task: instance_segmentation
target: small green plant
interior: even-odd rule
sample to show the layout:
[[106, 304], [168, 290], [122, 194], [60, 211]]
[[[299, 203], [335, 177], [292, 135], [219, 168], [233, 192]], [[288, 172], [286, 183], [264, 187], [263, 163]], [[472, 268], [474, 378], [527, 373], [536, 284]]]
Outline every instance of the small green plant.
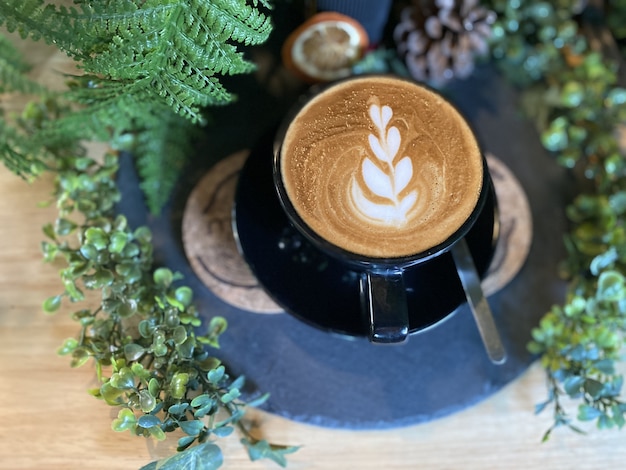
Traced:
[[[46, 261], [63, 260], [65, 266], [59, 271], [64, 291], [45, 300], [42, 308], [51, 314], [71, 304], [72, 318], [81, 326], [78, 335], [65, 341], [58, 354], [70, 356], [73, 368], [93, 362], [100, 385], [89, 393], [120, 410], [111, 428], [161, 440], [176, 429], [185, 435], [178, 440], [179, 453], [144, 468], [176, 469], [180, 468], [217, 469], [224, 458], [216, 442], [237, 429], [252, 459], [268, 458], [283, 466], [293, 447], [275, 445], [253, 437], [241, 420], [246, 407], [262, 404], [267, 398], [264, 394], [248, 402], [241, 399], [244, 377], [230, 377], [217, 355], [220, 336], [227, 326], [225, 319], [214, 316], [205, 326], [195, 307], [191, 288], [181, 284], [181, 275], [154, 264], [151, 234], [147, 227], [132, 228], [114, 209], [121, 197], [115, 181], [119, 150], [131, 150], [137, 162], [147, 200], [153, 211], [159, 211], [179, 173], [206, 107], [230, 102], [234, 97], [221, 86], [219, 75], [248, 72], [253, 69], [234, 44], [252, 45], [265, 41], [272, 27], [268, 17], [245, 0], [115, 0], [98, 3], [76, 0], [71, 8], [37, 0], [21, 0], [0, 3], [0, 24], [29, 38], [52, 42], [78, 62], [84, 74], [68, 78], [68, 90], [54, 94], [26, 77], [27, 66], [7, 38], [0, 37], [0, 92], [30, 94], [34, 98], [20, 116], [0, 115], [0, 159], [18, 175], [31, 179], [46, 171], [55, 173], [54, 203], [59, 211], [56, 220], [44, 227], [43, 257]], [[83, 138], [107, 141], [113, 149], [98, 159], [88, 156], [79, 143]], [[100, 293], [96, 308], [90, 308], [93, 299], [89, 291]]]
[[[598, 428], [622, 428], [626, 420], [626, 404], [622, 399], [623, 377], [616, 372], [615, 365], [620, 360], [626, 329], [626, 151], [617, 141], [616, 133], [626, 118], [626, 90], [617, 84], [617, 64], [591, 48], [577, 21], [579, 2], [564, 0], [551, 3], [527, 0], [514, 2], [492, 2], [499, 15], [495, 38], [494, 53], [507, 76], [516, 76], [515, 83], [524, 87], [523, 104], [537, 126], [544, 147], [553, 153], [559, 163], [587, 181], [585, 188], [565, 210], [572, 225], [565, 237], [568, 258], [562, 262], [561, 274], [569, 281], [567, 295], [563, 305], [554, 306], [533, 330], [529, 350], [539, 356], [548, 378], [548, 399], [537, 407], [537, 412], [552, 406], [554, 423], [543, 436], [547, 440], [555, 427], [564, 426], [580, 431], [575, 422], [595, 422]], [[564, 403], [564, 396], [578, 404], [577, 414], [573, 418]], [[626, 17], [613, 18], [612, 24], [623, 24]]]
[[490, 40], [491, 53], [506, 78], [516, 85], [528, 86], [536, 82], [542, 82], [547, 75], [558, 74], [563, 69], [570, 54], [578, 54], [586, 50], [587, 44], [579, 32], [577, 19], [584, 1], [574, 0], [559, 0], [550, 2], [537, 0], [485, 0], [484, 3], [497, 13], [497, 21], [492, 27], [492, 36]]
[[129, 431], [135, 435], [165, 439], [166, 433], [179, 429], [186, 435], [178, 440], [178, 450], [187, 452], [182, 456], [168, 459], [172, 469], [186, 460], [203, 458], [196, 468], [210, 468], [223, 457], [214, 444], [215, 439], [229, 435], [236, 428], [245, 435], [242, 441], [252, 457], [263, 456], [285, 465], [284, 455], [295, 450], [291, 447], [275, 446], [251, 436], [241, 421], [246, 406], [256, 406], [268, 399], [265, 395], [245, 404], [240, 397], [245, 378], [231, 378], [214, 353], [219, 347], [219, 335], [228, 327], [224, 318], [212, 317], [204, 334], [199, 334], [202, 322], [193, 303], [193, 292], [189, 287], [176, 284], [182, 277], [166, 268], [154, 269], [150, 231], [145, 227], [130, 229], [124, 216], [112, 213], [119, 194], [113, 178], [117, 170], [116, 155], [107, 155], [101, 164], [88, 157], [66, 157], [57, 159], [56, 201], [60, 217], [43, 228], [48, 239], [41, 244], [46, 262], [63, 257], [66, 266], [60, 272], [64, 287], [64, 293], [49, 298], [43, 303], [44, 311], [55, 313], [65, 300], [75, 306], [85, 300], [85, 291], [101, 291], [101, 302], [96, 309], [74, 307], [71, 317], [80, 325], [79, 337], [66, 339], [58, 354], [70, 356], [73, 368], [93, 360], [101, 386], [89, 391], [92, 395], [121, 410], [111, 426], [116, 431]]

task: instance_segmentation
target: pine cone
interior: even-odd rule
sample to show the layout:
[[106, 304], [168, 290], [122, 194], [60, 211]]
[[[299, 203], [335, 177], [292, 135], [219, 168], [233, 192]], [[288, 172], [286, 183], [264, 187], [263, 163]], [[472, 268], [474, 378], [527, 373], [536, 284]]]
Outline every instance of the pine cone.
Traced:
[[488, 50], [488, 40], [491, 34], [491, 26], [496, 18], [496, 14], [480, 5], [478, 0], [411, 0], [410, 4], [402, 9], [399, 22], [394, 29], [394, 37], [398, 52], [405, 61], [409, 71], [415, 79], [439, 86], [453, 78], [465, 78], [473, 72], [475, 57], [485, 54]]

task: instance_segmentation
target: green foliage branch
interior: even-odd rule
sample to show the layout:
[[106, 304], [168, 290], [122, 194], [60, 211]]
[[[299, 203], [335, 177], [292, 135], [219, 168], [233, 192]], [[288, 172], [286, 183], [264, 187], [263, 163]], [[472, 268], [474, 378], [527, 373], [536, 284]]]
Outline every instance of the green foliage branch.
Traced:
[[[493, 36], [492, 51], [504, 74], [524, 90], [522, 103], [538, 127], [544, 147], [554, 153], [559, 163], [582, 177], [584, 188], [565, 210], [571, 225], [564, 238], [568, 256], [562, 265], [561, 273], [568, 281], [566, 299], [562, 305], [555, 305], [533, 330], [529, 350], [539, 355], [547, 374], [548, 399], [537, 406], [537, 412], [552, 407], [553, 424], [543, 436], [546, 441], [556, 427], [563, 426], [582, 432], [577, 422], [595, 422], [599, 429], [622, 428], [626, 422], [626, 404], [622, 399], [623, 376], [616, 371], [616, 365], [622, 358], [626, 320], [626, 148], [619, 144], [617, 133], [626, 121], [626, 90], [618, 81], [618, 62], [601, 51], [592, 48], [581, 5], [586, 3], [575, 0], [560, 0], [553, 2], [530, 0], [503, 1], [492, 0], [489, 5], [499, 14]], [[615, 0], [604, 3], [611, 9], [611, 24], [622, 27], [626, 19], [626, 2]], [[567, 404], [577, 404], [577, 412], [573, 418]]]
[[[156, 214], [166, 201], [189, 153], [195, 126], [207, 122], [204, 112], [207, 107], [227, 104], [237, 98], [221, 84], [220, 76], [248, 73], [255, 67], [238, 48], [260, 44], [268, 38], [272, 27], [270, 18], [259, 9], [258, 5], [270, 6], [266, 0], [224, 0], [113, 0], [105, 2], [74, 0], [70, 7], [40, 0], [11, 0], [0, 3], [0, 24], [26, 38], [45, 41], [54, 45], [74, 59], [82, 74], [72, 78], [69, 89], [62, 97], [73, 110], [49, 122], [33, 137], [37, 147], [69, 145], [80, 138], [111, 142], [114, 147], [130, 150], [137, 156], [148, 206]], [[145, 137], [138, 142], [131, 138], [139, 133]], [[148, 140], [156, 143], [146, 146]]]
[[[89, 393], [120, 410], [112, 425], [113, 430], [163, 440], [168, 432], [180, 429], [185, 435], [178, 440], [178, 451], [192, 450], [158, 468], [177, 468], [183, 462], [215, 448], [214, 439], [230, 435], [236, 427], [244, 434], [242, 441], [252, 456], [262, 455], [285, 465], [284, 455], [296, 449], [289, 447], [275, 446], [253, 437], [241, 421], [246, 406], [255, 406], [266, 401], [267, 395], [246, 403], [240, 400], [244, 377], [230, 378], [213, 351], [219, 347], [219, 336], [226, 328], [226, 320], [220, 317], [211, 318], [206, 333], [198, 334], [202, 321], [193, 303], [193, 292], [189, 287], [176, 284], [182, 277], [166, 268], [154, 269], [150, 231], [145, 226], [132, 230], [123, 216], [114, 214], [114, 207], [121, 197], [114, 180], [117, 169], [117, 156], [109, 153], [100, 164], [89, 157], [68, 155], [56, 160], [56, 201], [60, 216], [54, 222], [43, 227], [47, 238], [42, 245], [45, 260], [51, 262], [61, 257], [66, 265], [60, 272], [65, 292], [47, 299], [42, 307], [51, 314], [59, 309], [64, 299], [75, 305], [86, 299], [85, 291], [101, 292], [100, 304], [95, 308], [77, 308], [70, 316], [81, 325], [78, 337], [66, 339], [58, 354], [71, 356], [71, 366], [78, 367], [93, 359], [100, 385]], [[212, 468], [221, 457], [221, 453], [214, 450], [196, 468]]]
[[[242, 421], [245, 408], [263, 403], [267, 395], [248, 402], [241, 399], [244, 377], [230, 377], [215, 354], [227, 321], [214, 316], [205, 327], [194, 305], [192, 289], [180, 284], [181, 275], [154, 265], [151, 233], [147, 227], [130, 228], [125, 218], [113, 212], [121, 197], [115, 181], [120, 150], [131, 149], [136, 155], [150, 203], [150, 192], [162, 195], [165, 181], [189, 150], [189, 136], [203, 119], [200, 113], [204, 106], [230, 102], [234, 97], [222, 89], [217, 73], [248, 73], [251, 69], [230, 41], [256, 45], [269, 35], [269, 19], [243, 0], [224, 1], [114, 0], [106, 2], [73, 1], [77, 8], [68, 8], [37, 0], [0, 3], [0, 23], [26, 37], [51, 41], [79, 62], [85, 74], [69, 77], [69, 90], [54, 94], [24, 75], [28, 68], [8, 39], [0, 37], [0, 92], [32, 94], [33, 100], [19, 116], [0, 115], [0, 160], [18, 175], [32, 179], [47, 170], [55, 175], [54, 201], [59, 213], [55, 221], [44, 226], [43, 258], [49, 262], [64, 262], [60, 274], [64, 291], [45, 300], [42, 308], [52, 314], [60, 309], [64, 301], [76, 306], [71, 316], [80, 326], [78, 337], [65, 340], [58, 353], [70, 357], [73, 368], [93, 361], [100, 384], [89, 393], [120, 410], [111, 428], [161, 440], [172, 431], [182, 432], [177, 454], [144, 468], [176, 469], [180, 468], [217, 469], [224, 458], [216, 441], [238, 429], [251, 459], [268, 458], [283, 466], [294, 447], [275, 445], [253, 436]], [[110, 143], [113, 149], [100, 159], [90, 158], [79, 144], [81, 139], [99, 139]], [[165, 199], [152, 199], [152, 208], [158, 210]], [[93, 309], [93, 293], [101, 294]]]
[[178, 450], [187, 453], [159, 464], [159, 468], [179, 468], [182, 462], [198, 459], [197, 468], [217, 468], [222, 458], [215, 445], [215, 439], [230, 435], [236, 427], [243, 435], [242, 443], [248, 448], [251, 457], [267, 457], [285, 466], [285, 455], [294, 451], [293, 447], [277, 446], [253, 437], [241, 421], [246, 406], [257, 406], [267, 399], [266, 394], [246, 403], [240, 399], [244, 377], [231, 378], [214, 353], [219, 346], [219, 336], [227, 327], [224, 317], [211, 317], [205, 334], [199, 334], [202, 322], [193, 302], [193, 291], [188, 287], [177, 283], [182, 277], [166, 268], [154, 268], [151, 234], [147, 227], [130, 228], [125, 217], [112, 212], [121, 195], [114, 182], [118, 159], [115, 154], [108, 154], [101, 164], [86, 156], [67, 155], [56, 160], [56, 185], [55, 197], [60, 216], [54, 222], [43, 227], [47, 240], [41, 245], [45, 260], [49, 263], [61, 258], [66, 262], [60, 273], [65, 292], [47, 299], [43, 306], [45, 311], [54, 314], [61, 306], [64, 299], [74, 305], [90, 299], [86, 291], [100, 291], [100, 304], [95, 308], [76, 308], [70, 316], [81, 325], [78, 337], [66, 339], [58, 354], [71, 356], [71, 366], [78, 367], [93, 359], [100, 386], [89, 391], [92, 395], [120, 409], [112, 424], [114, 431], [128, 431], [135, 435], [165, 439], [167, 433], [179, 429], [185, 435], [178, 440]]
[[[43, 166], [41, 159], [37, 155], [38, 146], [33, 145], [33, 141], [16, 127], [16, 123], [6, 116], [4, 110], [0, 107], [0, 161], [15, 173], [25, 178], [29, 178], [40, 172]], [[0, 36], [0, 93], [7, 94], [12, 94], [16, 93], [45, 95], [45, 90], [37, 83], [28, 79], [25, 74], [29, 67], [22, 59], [19, 53], [5, 36]]]

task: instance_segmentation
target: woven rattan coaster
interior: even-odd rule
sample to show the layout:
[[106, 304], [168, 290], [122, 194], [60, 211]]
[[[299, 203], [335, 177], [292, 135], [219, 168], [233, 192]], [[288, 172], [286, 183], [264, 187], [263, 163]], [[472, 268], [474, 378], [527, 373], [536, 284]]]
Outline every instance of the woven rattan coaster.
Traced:
[[[195, 273], [210, 290], [224, 301], [243, 310], [260, 313], [279, 313], [283, 310], [265, 293], [239, 253], [232, 230], [232, 206], [239, 172], [249, 154], [249, 150], [242, 150], [223, 159], [210, 169], [198, 183], [190, 195], [184, 211], [182, 231], [183, 243], [186, 255]], [[526, 196], [520, 184], [508, 167], [493, 155], [488, 155], [487, 159], [498, 201], [500, 221], [500, 235], [491, 267], [483, 283], [485, 294], [490, 295], [503, 288], [520, 270], [528, 256], [532, 237], [532, 216]]]

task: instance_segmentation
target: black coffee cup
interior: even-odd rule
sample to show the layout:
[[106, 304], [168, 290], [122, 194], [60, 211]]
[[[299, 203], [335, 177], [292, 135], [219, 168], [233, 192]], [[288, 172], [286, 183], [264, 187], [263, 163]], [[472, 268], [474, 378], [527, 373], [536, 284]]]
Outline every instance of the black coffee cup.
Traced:
[[[431, 284], [445, 296], [447, 286], [456, 296], [462, 287], [451, 252], [459, 243], [467, 244], [476, 261], [477, 275], [484, 275], [494, 248], [498, 225], [495, 196], [486, 161], [480, 152], [467, 123], [450, 103], [435, 92], [421, 85], [400, 78], [375, 76], [353, 78], [312, 90], [311, 95], [298, 104], [285, 120], [276, 135], [274, 146], [273, 173], [275, 188], [283, 210], [292, 226], [321, 252], [359, 275], [358, 283], [363, 315], [361, 321], [366, 322], [369, 339], [376, 343], [400, 343], [406, 340], [411, 330], [409, 308], [407, 289], [412, 289], [416, 282]], [[315, 134], [326, 109], [335, 114], [351, 106], [350, 87], [369, 87], [368, 80], [385, 89], [397, 85], [400, 93], [424, 93], [427, 99], [432, 101], [424, 112], [435, 123], [437, 112], [436, 106], [440, 106], [442, 114], [448, 113], [468, 141], [469, 148], [474, 152], [471, 171], [466, 172], [476, 180], [475, 195], [471, 188], [463, 194], [470, 194], [471, 203], [457, 203], [465, 208], [462, 218], [443, 238], [425, 248], [389, 256], [364, 252], [334, 241], [323, 233], [324, 223], [314, 228], [304, 212], [294, 201], [295, 190], [288, 188], [284, 159], [286, 153], [296, 147], [285, 145], [285, 138], [290, 132], [298, 137], [294, 145], [298, 146], [301, 140], [306, 154], [312, 147], [323, 147], [323, 137], [309, 137], [306, 123], [301, 125], [302, 119], [308, 119], [306, 112], [317, 107], [323, 110], [312, 115], [318, 121], [309, 134]], [[419, 180], [419, 160], [414, 158], [409, 166], [401, 155], [416, 147], [403, 142], [401, 135], [404, 130], [414, 140], [420, 142], [420, 127], [406, 122], [414, 118], [412, 110], [407, 116], [395, 112], [394, 106], [383, 103], [384, 97], [376, 97], [374, 104], [370, 104], [369, 115], [374, 124], [368, 121], [367, 110], [363, 110], [365, 126], [355, 121], [354, 128], [374, 128], [380, 132], [362, 130], [369, 139], [369, 152], [385, 158], [386, 153], [401, 156], [387, 159], [390, 169], [411, 166], [411, 180]], [[358, 159], [365, 151], [352, 152], [351, 144], [343, 144], [341, 137], [333, 136], [328, 148], [333, 152], [336, 148], [341, 160]], [[354, 171], [363, 173], [374, 164], [379, 164], [375, 157], [365, 155], [356, 165]], [[392, 207], [392, 204], [376, 203], [387, 190], [380, 190], [375, 187], [366, 203], [378, 204], [373, 208]], [[375, 179], [384, 174], [374, 168], [372, 177], [365, 176], [351, 187], [375, 185]], [[398, 192], [400, 204], [413, 201], [408, 183], [406, 188]], [[343, 131], [353, 139], [352, 125], [348, 123]], [[290, 129], [295, 121], [304, 130], [296, 132]], [[409, 177], [393, 176], [404, 185]], [[435, 124], [428, 124], [425, 132], [432, 134]], [[338, 127], [334, 119], [329, 119], [330, 129]], [[425, 146], [437, 150], [437, 141]], [[456, 155], [446, 155], [441, 151], [443, 158], [454, 159]], [[335, 107], [335, 98], [346, 102]], [[440, 173], [444, 173], [449, 162], [444, 162]], [[334, 94], [343, 87], [347, 93]], [[450, 144], [440, 139], [442, 148]], [[413, 109], [397, 105], [398, 109]], [[430, 308], [427, 301], [422, 308]], [[315, 173], [310, 177], [320, 179]], [[306, 182], [307, 173], [301, 180]], [[374, 237], [372, 245], [377, 243]]]

